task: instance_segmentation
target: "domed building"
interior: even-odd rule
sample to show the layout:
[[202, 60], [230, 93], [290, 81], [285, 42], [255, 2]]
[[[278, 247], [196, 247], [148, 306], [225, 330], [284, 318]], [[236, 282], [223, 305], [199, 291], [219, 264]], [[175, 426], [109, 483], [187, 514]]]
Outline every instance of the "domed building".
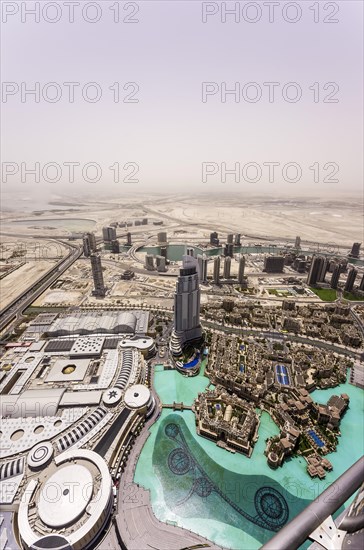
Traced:
[[103, 458], [95, 452], [83, 449], [72, 449], [57, 456], [43, 473], [42, 478], [33, 478], [24, 489], [18, 512], [18, 522], [19, 534], [23, 547], [30, 550], [40, 550], [46, 548], [51, 548], [55, 550], [85, 550], [94, 544], [109, 519], [112, 505], [112, 481], [107, 464]]
[[148, 418], [152, 415], [155, 407], [155, 401], [153, 396], [150, 390], [145, 386], [141, 384], [136, 384], [128, 388], [125, 393], [124, 400], [126, 407], [132, 410], [137, 410]]

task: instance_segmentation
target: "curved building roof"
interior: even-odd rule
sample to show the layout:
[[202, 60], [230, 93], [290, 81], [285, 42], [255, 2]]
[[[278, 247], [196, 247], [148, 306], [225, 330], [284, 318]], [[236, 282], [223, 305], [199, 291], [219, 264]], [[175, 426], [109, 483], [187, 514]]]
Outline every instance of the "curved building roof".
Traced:
[[85, 312], [73, 313], [57, 319], [47, 331], [47, 336], [64, 336], [74, 334], [86, 335], [91, 334], [133, 334], [138, 333], [143, 334], [147, 331], [148, 321], [148, 313], [141, 311], [93, 311]]
[[142, 351], [147, 350], [153, 346], [154, 344], [154, 340], [150, 337], [139, 337], [135, 336], [131, 338], [126, 338], [120, 341], [119, 346], [122, 348], [132, 347], [138, 349]]
[[53, 455], [54, 451], [52, 444], [48, 441], [43, 441], [34, 446], [28, 454], [27, 458], [27, 462], [29, 467], [34, 469], [42, 467], [50, 461]]
[[[54, 529], [61, 529], [71, 524], [75, 523], [84, 512], [91, 498], [93, 481], [90, 471], [84, 466], [77, 464], [71, 464], [57, 470], [44, 484], [40, 494], [38, 505], [38, 513], [42, 522]], [[84, 490], [89, 487], [90, 490]]]
[[151, 397], [151, 393], [149, 389], [145, 386], [141, 384], [135, 384], [126, 390], [124, 398], [125, 404], [128, 408], [133, 409], [138, 409], [147, 406], [149, 402]]
[[[112, 481], [106, 461], [95, 452], [84, 449], [72, 449], [57, 456], [41, 478], [33, 478], [24, 489], [18, 510], [18, 523], [19, 533], [24, 547], [34, 550], [46, 548], [53, 548], [59, 550], [66, 550], [74, 548], [88, 548], [102, 529], [110, 514], [112, 502]], [[54, 534], [53, 529], [62, 531], [62, 535]]]

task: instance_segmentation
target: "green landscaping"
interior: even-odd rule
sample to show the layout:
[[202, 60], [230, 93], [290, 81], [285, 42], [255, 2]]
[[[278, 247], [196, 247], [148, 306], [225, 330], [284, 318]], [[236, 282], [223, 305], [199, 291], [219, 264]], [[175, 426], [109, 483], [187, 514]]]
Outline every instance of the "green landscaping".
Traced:
[[353, 301], [364, 301], [364, 296], [361, 296], [354, 294], [351, 292], [344, 291], [343, 296], [346, 300]]
[[34, 317], [41, 313], [59, 313], [67, 311], [69, 308], [61, 306], [57, 307], [57, 306], [31, 306], [27, 307], [23, 314], [23, 315], [28, 316], [34, 316]]
[[323, 301], [328, 302], [332, 302], [336, 300], [337, 296], [337, 291], [334, 289], [330, 289], [316, 288], [310, 287], [310, 290], [314, 293]]
[[283, 290], [277, 289], [267, 289], [268, 294], [277, 296], [278, 297], [286, 297], [291, 296], [291, 293], [287, 290], [281, 289]]

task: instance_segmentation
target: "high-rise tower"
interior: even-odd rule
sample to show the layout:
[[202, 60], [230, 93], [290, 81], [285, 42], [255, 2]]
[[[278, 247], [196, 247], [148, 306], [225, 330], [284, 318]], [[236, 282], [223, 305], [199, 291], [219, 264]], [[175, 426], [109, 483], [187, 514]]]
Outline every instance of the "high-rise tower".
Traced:
[[356, 277], [357, 277], [358, 272], [356, 268], [351, 268], [348, 274], [344, 289], [345, 291], [350, 292], [352, 291]]
[[95, 233], [85, 233], [83, 237], [83, 252], [86, 257], [89, 257], [92, 253], [96, 252], [97, 245], [96, 242], [96, 238], [94, 234]]
[[325, 281], [325, 277], [329, 266], [329, 262], [327, 258], [323, 258], [323, 259], [318, 277], [317, 282], [323, 282]]
[[208, 261], [205, 254], [201, 255], [197, 255], [198, 264], [198, 273], [200, 282], [204, 283], [207, 282], [207, 267]]
[[354, 243], [353, 243], [351, 251], [349, 254], [349, 256], [354, 258], [358, 258], [360, 254], [360, 250], [361, 244], [362, 243], [356, 242]]
[[145, 268], [148, 270], [152, 271], [155, 269], [154, 260], [154, 256], [151, 254], [146, 254], [145, 259]]
[[92, 272], [94, 283], [94, 288], [93, 295], [103, 297], [106, 293], [106, 288], [105, 288], [103, 275], [101, 262], [101, 258], [99, 254], [91, 254], [90, 259], [91, 257], [91, 262]]
[[112, 226], [106, 226], [108, 227], [103, 227], [102, 230], [103, 241], [106, 242], [110, 242], [114, 240], [116, 240], [117, 236], [116, 235], [116, 228]]
[[210, 244], [215, 246], [219, 246], [219, 242], [218, 233], [216, 232], [212, 232], [210, 235]]
[[325, 258], [324, 258], [320, 256], [313, 256], [312, 259], [311, 266], [308, 275], [307, 280], [307, 284], [310, 286], [314, 285], [320, 280], [320, 276], [322, 276], [323, 270], [325, 263]]
[[166, 246], [167, 242], [167, 232], [166, 232], [162, 231], [164, 232], [159, 232], [157, 236], [158, 241], [158, 245], [161, 246]]
[[359, 286], [359, 290], [364, 291], [364, 273], [363, 275]]
[[166, 266], [166, 261], [165, 257], [161, 255], [157, 255], [156, 258], [156, 267], [158, 272], [163, 272], [167, 271]]
[[338, 288], [338, 285], [340, 277], [340, 265], [338, 264], [334, 267], [333, 272], [331, 278], [330, 284], [331, 288], [336, 289]]
[[224, 263], [224, 278], [226, 279], [230, 279], [231, 269], [231, 257], [226, 257]]
[[220, 282], [220, 265], [221, 259], [220, 261], [220, 256], [216, 256], [214, 260], [214, 264], [213, 277], [214, 283], [218, 285]]
[[183, 266], [180, 270], [180, 273], [177, 281], [174, 299], [174, 327], [171, 338], [170, 345], [170, 349], [174, 355], [180, 355], [183, 348], [187, 343], [200, 339], [202, 335], [202, 331], [200, 323], [200, 292], [198, 275], [197, 270], [197, 260], [191, 256], [183, 256]]
[[242, 284], [244, 280], [245, 264], [245, 256], [241, 256], [239, 260], [239, 264], [238, 279], [238, 283], [241, 284]]

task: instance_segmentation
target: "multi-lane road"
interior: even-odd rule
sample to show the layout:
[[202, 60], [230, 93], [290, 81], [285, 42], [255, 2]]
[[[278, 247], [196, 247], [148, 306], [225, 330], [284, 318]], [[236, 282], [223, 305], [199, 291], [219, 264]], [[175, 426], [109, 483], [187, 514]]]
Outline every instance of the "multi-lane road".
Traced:
[[22, 312], [30, 305], [74, 263], [82, 254], [82, 247], [68, 245], [70, 249], [69, 255], [62, 259], [29, 288], [22, 293], [0, 312], [0, 331], [3, 331], [7, 327], [10, 332], [21, 318]]

